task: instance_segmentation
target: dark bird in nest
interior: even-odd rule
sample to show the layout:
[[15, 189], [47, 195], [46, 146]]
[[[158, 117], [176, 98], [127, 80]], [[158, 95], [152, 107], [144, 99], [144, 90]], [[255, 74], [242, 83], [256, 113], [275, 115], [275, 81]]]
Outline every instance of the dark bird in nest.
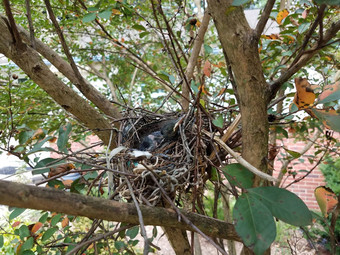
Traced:
[[178, 120], [168, 120], [170, 121], [162, 122], [163, 126], [158, 130], [146, 135], [142, 137], [141, 142], [139, 145], [138, 149], [144, 151], [153, 151], [166, 143], [176, 140], [178, 135], [178, 129], [176, 126], [176, 124]]

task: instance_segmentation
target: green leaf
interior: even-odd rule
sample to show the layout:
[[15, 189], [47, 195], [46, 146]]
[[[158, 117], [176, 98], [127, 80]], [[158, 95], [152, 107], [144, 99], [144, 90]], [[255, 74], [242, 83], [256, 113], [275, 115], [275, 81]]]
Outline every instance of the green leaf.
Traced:
[[211, 175], [210, 180], [213, 181], [218, 181], [219, 179], [219, 174], [216, 168], [214, 167], [212, 167], [211, 170]]
[[[35, 255], [35, 253], [31, 250], [26, 250], [21, 253], [23, 255]], [[37, 253], [40, 254], [42, 253]]]
[[29, 154], [30, 154], [41, 151], [55, 151], [55, 150], [49, 147], [42, 148], [42, 147], [45, 143], [53, 138], [52, 136], [48, 136], [46, 137], [42, 140], [37, 142], [33, 147], [28, 153]]
[[193, 79], [192, 81], [191, 79], [191, 84], [190, 85], [192, 90], [197, 94], [199, 92], [198, 87], [198, 86]]
[[92, 179], [95, 179], [98, 175], [97, 171], [92, 171], [94, 172], [89, 172], [82, 177], [86, 180]]
[[103, 11], [98, 14], [99, 17], [105, 19], [110, 19], [112, 13], [112, 9], [110, 8], [111, 9], [107, 9]]
[[284, 150], [292, 156], [292, 157], [296, 159], [300, 157], [302, 155], [298, 152], [287, 149]]
[[61, 218], [61, 214], [56, 214], [58, 215], [53, 216], [51, 220], [51, 226], [55, 226], [60, 220]]
[[[33, 170], [32, 173], [34, 175], [45, 173], [50, 171], [50, 167], [43, 168], [47, 165], [52, 165], [53, 163], [54, 162], [58, 160], [59, 159], [51, 158], [45, 158], [38, 162], [34, 168], [34, 169], [38, 169], [39, 167], [39, 170]], [[57, 163], [63, 163], [66, 161], [60, 161]]]
[[3, 235], [0, 235], [0, 248], [3, 247], [4, 243], [4, 239]]
[[220, 115], [220, 116], [212, 121], [213, 124], [218, 127], [223, 128], [224, 120], [222, 115]]
[[312, 216], [308, 208], [302, 200], [298, 196], [291, 192], [285, 189], [274, 187], [258, 187], [256, 188], [248, 189], [249, 194], [256, 197], [260, 201], [267, 206], [267, 208], [271, 211], [272, 215], [281, 220], [289, 224], [297, 226], [304, 226], [312, 224]]
[[316, 3], [320, 5], [323, 4], [334, 6], [340, 6], [340, 1], [338, 0], [315, 0]]
[[23, 244], [24, 245], [22, 245], [20, 250], [22, 251], [29, 250], [33, 248], [34, 241], [33, 237], [29, 237]]
[[139, 226], [135, 226], [131, 228], [126, 231], [126, 236], [128, 236], [132, 239], [133, 239], [138, 235], [139, 231]]
[[326, 124], [327, 126], [335, 131], [340, 132], [340, 114], [334, 111], [333, 112], [331, 111], [328, 112], [323, 110], [319, 110], [314, 108], [312, 108], [313, 113], [324, 123], [322, 124]]
[[335, 92], [331, 94], [327, 97], [322, 100], [318, 101], [317, 104], [323, 104], [338, 100], [340, 100], [340, 90], [339, 90], [335, 91]]
[[235, 223], [235, 229], [242, 239], [246, 246], [250, 248], [258, 255], [262, 254], [270, 247], [271, 243], [275, 240], [276, 234], [276, 226], [272, 215], [268, 208], [262, 203], [254, 197], [247, 193], [244, 193], [238, 198], [234, 207], [233, 214], [233, 219]]
[[30, 232], [27, 226], [26, 225], [22, 225], [21, 227], [20, 225], [19, 231], [19, 235], [22, 240], [26, 237], [30, 236]]
[[26, 143], [33, 135], [35, 131], [33, 130], [29, 130], [31, 131], [24, 131], [20, 132], [19, 137], [19, 144], [21, 144], [21, 145]]
[[137, 24], [135, 25], [133, 25], [132, 28], [136, 30], [142, 31], [146, 31], [146, 28], [144, 26]]
[[96, 19], [96, 13], [92, 12], [94, 13], [89, 13], [84, 16], [82, 20], [84, 22], [90, 22]]
[[99, 7], [98, 6], [95, 6], [87, 8], [87, 11], [90, 12], [94, 12], [99, 10]]
[[59, 134], [57, 142], [58, 149], [59, 151], [63, 151], [66, 147], [68, 142], [69, 136], [70, 133], [72, 129], [72, 125], [69, 123], [68, 123], [65, 125], [60, 127], [59, 130]]
[[49, 229], [43, 234], [42, 239], [43, 242], [47, 240], [53, 236], [54, 234], [58, 229], [57, 227], [54, 227]]
[[204, 50], [206, 54], [210, 54], [213, 53], [213, 48], [210, 46], [206, 44], [204, 44]]
[[247, 169], [245, 167], [238, 163], [234, 163], [226, 166], [222, 168], [223, 173], [230, 183], [235, 186], [242, 188], [251, 188], [253, 185], [254, 174]]
[[232, 6], [239, 6], [247, 3], [251, 1], [252, 0], [235, 0], [232, 2]]
[[43, 214], [38, 221], [42, 223], [45, 223], [47, 219], [49, 214], [47, 213], [49, 212], [47, 212]]
[[169, 81], [173, 84], [174, 84], [176, 79], [175, 78], [175, 77], [171, 75], [167, 76], [169, 77]]
[[125, 248], [126, 246], [126, 244], [122, 241], [116, 241], [114, 245], [117, 250], [119, 251]]
[[310, 25], [310, 23], [308, 22], [304, 22], [306, 23], [302, 23], [298, 28], [298, 33], [302, 34], [303, 33], [308, 30], [308, 29]]
[[15, 208], [11, 213], [9, 216], [9, 220], [12, 220], [17, 217], [21, 214], [27, 209], [25, 208]]
[[144, 38], [146, 36], [150, 34], [150, 32], [141, 32], [139, 35], [140, 38]]

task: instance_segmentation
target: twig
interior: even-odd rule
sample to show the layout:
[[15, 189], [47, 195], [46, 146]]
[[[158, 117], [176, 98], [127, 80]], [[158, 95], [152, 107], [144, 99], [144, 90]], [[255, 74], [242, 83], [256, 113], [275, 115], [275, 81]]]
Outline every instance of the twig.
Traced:
[[149, 252], [149, 241], [147, 236], [145, 227], [142, 213], [140, 209], [139, 204], [134, 194], [134, 191], [130, 182], [128, 179], [129, 178], [125, 178], [127, 184], [130, 192], [130, 194], [134, 202], [138, 216], [139, 221], [141, 230], [141, 234], [144, 240], [144, 246], [143, 255], [147, 255]]
[[266, 4], [264, 9], [259, 20], [255, 29], [255, 33], [258, 40], [259, 40], [263, 31], [265, 27], [271, 12], [275, 3], [275, 0], [268, 0]]
[[66, 255], [70, 255], [74, 254], [78, 251], [84, 246], [92, 243], [99, 240], [103, 239], [116, 233], [118, 233], [131, 227], [131, 225], [126, 225], [128, 226], [124, 226], [117, 229], [104, 234], [99, 235], [85, 242], [78, 244], [77, 246], [67, 253], [66, 254]]
[[[187, 82], [188, 81], [189, 83], [193, 76], [194, 69], [197, 63], [197, 59], [201, 50], [202, 45], [204, 41], [204, 36], [208, 28], [211, 15], [206, 11], [204, 14], [201, 25], [198, 31], [197, 36], [195, 39], [191, 54], [188, 63], [186, 71]], [[182, 93], [185, 97], [189, 98], [189, 93], [191, 89], [189, 85], [184, 83], [183, 82], [182, 89]], [[183, 109], [187, 110], [190, 104], [186, 101], [182, 101]]]
[[[311, 138], [310, 140], [299, 153], [301, 154], [299, 155], [304, 155], [312, 146], [319, 137], [321, 132], [320, 133], [319, 129], [316, 129], [314, 133], [312, 140]], [[280, 172], [277, 178], [278, 178], [278, 182], [276, 184], [277, 188], [281, 184], [283, 177], [285, 173], [284, 172], [287, 168], [288, 165], [294, 158], [290, 159], [288, 159], [283, 162]]]
[[233, 156], [235, 160], [245, 167], [250, 171], [256, 175], [262, 178], [262, 179], [274, 182], [278, 182], [278, 179], [275, 178], [259, 170], [253, 166], [244, 159], [238, 154], [235, 152], [229, 147], [219, 138], [214, 136], [215, 135], [205, 130], [202, 130], [203, 133], [212, 138], [225, 150], [232, 156]]
[[299, 182], [307, 177], [322, 161], [327, 152], [326, 150], [324, 153], [315, 165], [303, 176], [297, 179], [296, 179], [292, 182], [285, 186], [284, 189], [288, 189], [287, 188], [295, 183]]
[[171, 199], [167, 194], [163, 188], [159, 183], [155, 177], [152, 169], [148, 168], [145, 164], [141, 163], [151, 172], [151, 176], [153, 180], [159, 188], [161, 191], [163, 195], [167, 200], [176, 212], [178, 215], [179, 221], [182, 219], [185, 223], [195, 230], [195, 231], [201, 235], [207, 240], [220, 252], [225, 255], [227, 255], [227, 253], [218, 245], [209, 237], [206, 235], [197, 227], [185, 216], [184, 216], [176, 206]]
[[28, 21], [30, 33], [30, 37], [31, 45], [33, 49], [36, 49], [35, 41], [34, 30], [31, 14], [30, 0], [25, 0], [26, 6], [26, 14]]

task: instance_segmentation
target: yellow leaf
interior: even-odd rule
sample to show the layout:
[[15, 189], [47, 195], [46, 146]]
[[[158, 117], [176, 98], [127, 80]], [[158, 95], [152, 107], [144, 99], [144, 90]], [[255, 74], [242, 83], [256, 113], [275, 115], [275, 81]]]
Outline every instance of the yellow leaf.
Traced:
[[112, 9], [112, 13], [115, 15], [119, 15], [122, 13], [120, 11], [116, 9]]
[[281, 25], [283, 19], [287, 17], [289, 13], [290, 12], [286, 9], [282, 10], [278, 13], [278, 14], [276, 18], [277, 23], [280, 25]]
[[311, 88], [311, 86], [307, 79], [303, 78], [295, 78], [295, 86], [297, 91], [293, 100], [293, 102], [297, 105], [298, 109], [305, 109], [313, 105], [313, 104], [315, 100], [316, 96]]

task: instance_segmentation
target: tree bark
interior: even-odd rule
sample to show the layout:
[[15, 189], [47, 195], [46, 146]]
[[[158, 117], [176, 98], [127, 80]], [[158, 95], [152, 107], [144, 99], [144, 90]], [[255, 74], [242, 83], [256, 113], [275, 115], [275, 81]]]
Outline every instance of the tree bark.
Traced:
[[[209, 0], [209, 9], [217, 30], [220, 41], [231, 66], [233, 74], [235, 79], [238, 96], [238, 103], [240, 108], [242, 119], [242, 156], [251, 164], [264, 172], [267, 172], [268, 131], [267, 108], [269, 94], [269, 87], [266, 82], [263, 73], [258, 51], [258, 38], [254, 30], [250, 28], [243, 11], [241, 7], [231, 6], [231, 0], [223, 0], [219, 1], [213, 0]], [[260, 179], [256, 177], [255, 186], [259, 185]]]
[[[41, 59], [38, 53], [24, 42], [23, 47], [17, 48], [5, 19], [1, 17], [0, 22], [0, 52], [10, 59], [16, 64], [38, 85], [44, 90], [60, 105], [68, 112], [72, 114], [83, 124], [90, 129], [94, 131], [105, 144], [109, 144], [110, 135], [112, 127], [110, 123], [103, 117], [101, 113], [94, 108], [85, 100], [74, 91], [62, 82], [46, 65]], [[114, 146], [114, 142], [110, 145]]]
[[[77, 216], [83, 216], [94, 219], [101, 219], [111, 221], [122, 222], [134, 224], [139, 224], [138, 213], [133, 203], [122, 203], [110, 200], [66, 192], [51, 188], [44, 188], [0, 180], [0, 204], [17, 207], [51, 211]], [[235, 230], [233, 224], [228, 223], [215, 219], [184, 211], [180, 212], [185, 216], [196, 226], [203, 232], [209, 236], [213, 237], [241, 241]], [[171, 209], [139, 205], [143, 216], [143, 220], [146, 225], [160, 226], [184, 230], [195, 231], [190, 226], [178, 220], [178, 215]]]

